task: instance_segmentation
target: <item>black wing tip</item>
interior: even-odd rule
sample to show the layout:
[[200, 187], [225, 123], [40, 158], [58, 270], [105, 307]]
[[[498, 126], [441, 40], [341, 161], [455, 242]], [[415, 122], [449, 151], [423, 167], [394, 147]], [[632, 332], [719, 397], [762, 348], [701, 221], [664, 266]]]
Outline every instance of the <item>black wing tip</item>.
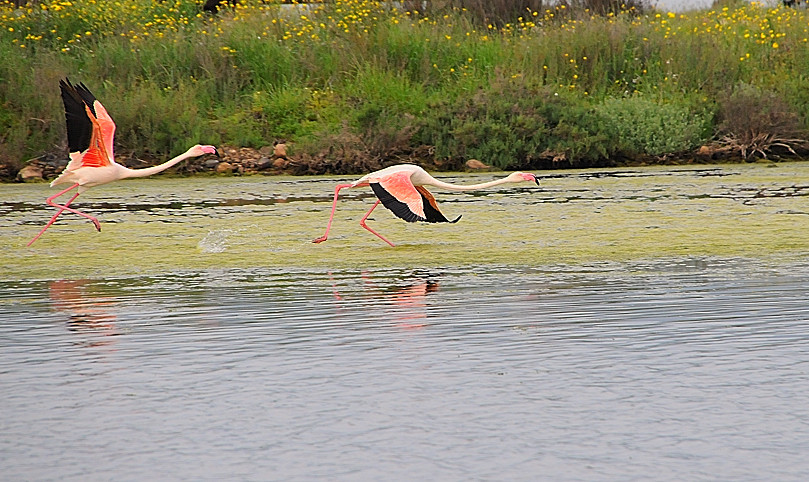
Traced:
[[68, 78], [60, 80], [59, 85], [60, 85], [60, 89], [63, 95], [79, 96], [77, 91], [76, 91], [75, 87]]
[[61, 94], [64, 106], [67, 131], [68, 143], [69, 152], [81, 152], [87, 149], [90, 145], [93, 127], [91, 120], [88, 116], [87, 107], [94, 116], [95, 110], [94, 106], [95, 98], [82, 82], [75, 86], [67, 77], [60, 81]]
[[426, 219], [427, 222], [434, 223], [453, 223], [457, 222], [460, 216], [454, 220], [450, 221], [434, 204], [435, 200], [429, 194], [426, 190], [420, 190]]
[[90, 89], [82, 82], [75, 84], [71, 83], [70, 79], [66, 77], [60, 80], [60, 88], [64, 95], [69, 95], [82, 103], [86, 104], [91, 110], [95, 114], [94, 104], [97, 99]]
[[88, 94], [92, 97], [94, 98], [94, 96], [88, 87], [82, 82], [81, 81], [78, 85], [77, 83], [77, 90], [80, 90], [87, 93]]

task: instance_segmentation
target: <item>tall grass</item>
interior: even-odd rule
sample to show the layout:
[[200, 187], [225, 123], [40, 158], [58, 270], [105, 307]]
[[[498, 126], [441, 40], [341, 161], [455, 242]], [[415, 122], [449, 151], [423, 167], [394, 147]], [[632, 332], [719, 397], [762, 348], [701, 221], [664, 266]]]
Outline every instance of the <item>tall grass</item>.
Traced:
[[380, 1], [339, 0], [297, 8], [259, 0], [246, 0], [210, 16], [193, 2], [145, 0], [76, 2], [52, 0], [21, 7], [0, 3], [0, 154], [0, 162], [18, 164], [46, 152], [65, 152], [64, 125], [57, 85], [62, 76], [87, 83], [119, 123], [116, 151], [165, 159], [195, 142], [260, 147], [285, 138], [296, 154], [314, 156], [342, 138], [363, 143], [369, 152], [386, 153], [385, 143], [432, 147], [429, 152], [453, 165], [473, 156], [502, 168], [521, 166], [592, 165], [623, 157], [666, 156], [729, 136], [719, 121], [738, 86], [749, 85], [778, 98], [795, 148], [809, 126], [809, 16], [805, 10], [745, 4], [683, 13], [663, 12], [606, 1], [597, 9], [592, 2], [562, 3], [553, 7], [529, 0], [518, 10], [488, 11], [493, 2], [444, 1], [446, 8], [397, 10]]

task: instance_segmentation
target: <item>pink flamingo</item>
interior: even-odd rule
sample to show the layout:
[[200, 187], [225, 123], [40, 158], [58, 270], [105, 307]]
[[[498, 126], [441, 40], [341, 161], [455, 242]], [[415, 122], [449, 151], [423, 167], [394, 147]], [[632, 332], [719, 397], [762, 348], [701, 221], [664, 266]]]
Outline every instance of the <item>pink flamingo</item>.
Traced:
[[[48, 198], [46, 202], [59, 210], [48, 223], [28, 244], [29, 247], [51, 226], [63, 211], [68, 211], [91, 220], [98, 231], [102, 230], [98, 221], [95, 217], [74, 209], [68, 206], [82, 193], [92, 187], [127, 178], [146, 177], [163, 171], [188, 158], [209, 154], [220, 155], [214, 146], [206, 145], [195, 145], [184, 153], [160, 165], [142, 169], [130, 169], [115, 162], [113, 156], [113, 141], [116, 125], [103, 106], [83, 83], [74, 86], [66, 79], [60, 81], [61, 95], [64, 103], [70, 160], [64, 171], [50, 183], [51, 187], [66, 183], [73, 183], [70, 187]], [[76, 192], [65, 204], [57, 204], [54, 199], [76, 188]]]
[[441, 213], [432, 194], [422, 186], [429, 185], [453, 191], [466, 191], [483, 189], [501, 184], [527, 181], [534, 182], [539, 186], [539, 179], [532, 173], [514, 172], [504, 178], [484, 183], [469, 185], [455, 185], [437, 180], [420, 167], [408, 164], [401, 164], [388, 167], [366, 175], [351, 184], [340, 184], [336, 186], [329, 220], [324, 235], [311, 241], [316, 244], [327, 240], [333, 219], [340, 189], [370, 186], [378, 198], [375, 203], [360, 221], [361, 226], [391, 246], [396, 246], [384, 237], [366, 225], [366, 221], [374, 209], [381, 203], [398, 217], [408, 222], [457, 222], [461, 216], [450, 221]]

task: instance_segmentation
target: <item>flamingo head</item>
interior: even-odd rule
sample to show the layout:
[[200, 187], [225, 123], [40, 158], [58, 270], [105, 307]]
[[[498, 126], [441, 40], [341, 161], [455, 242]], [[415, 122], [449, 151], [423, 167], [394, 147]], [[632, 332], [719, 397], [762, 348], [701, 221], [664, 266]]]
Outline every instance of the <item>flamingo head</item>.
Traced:
[[206, 154], [215, 154], [218, 158], [220, 155], [215, 146], [209, 145], [196, 145], [189, 149], [188, 153], [193, 156], [200, 156]]
[[507, 179], [511, 182], [522, 182], [526, 181], [533, 182], [539, 185], [539, 180], [537, 176], [531, 173], [515, 172], [509, 175]]

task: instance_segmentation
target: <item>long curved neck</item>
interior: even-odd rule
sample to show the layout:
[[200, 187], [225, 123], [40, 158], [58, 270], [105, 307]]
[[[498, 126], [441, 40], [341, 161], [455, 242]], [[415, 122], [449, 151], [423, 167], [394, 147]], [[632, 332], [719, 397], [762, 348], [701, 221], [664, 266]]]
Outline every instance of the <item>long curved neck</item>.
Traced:
[[128, 169], [125, 177], [129, 178], [144, 177], [159, 173], [167, 169], [192, 156], [187, 152], [186, 152], [164, 163], [151, 167], [140, 169]]
[[453, 191], [464, 191], [484, 189], [487, 188], [506, 183], [513, 182], [507, 178], [502, 178], [488, 182], [470, 185], [457, 185], [448, 183], [434, 179], [431, 180], [430, 184], [437, 187]]

